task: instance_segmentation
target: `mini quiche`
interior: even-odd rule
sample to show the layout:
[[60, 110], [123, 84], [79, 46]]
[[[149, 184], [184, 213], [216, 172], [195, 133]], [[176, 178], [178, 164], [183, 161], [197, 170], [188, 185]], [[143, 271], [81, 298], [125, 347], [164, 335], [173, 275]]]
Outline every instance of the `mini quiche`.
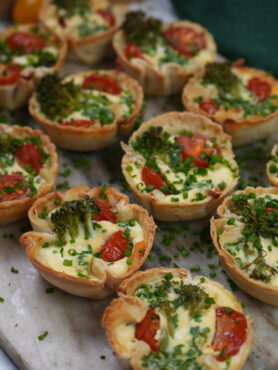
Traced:
[[143, 87], [145, 92], [150, 95], [163, 96], [179, 93], [190, 76], [201, 66], [214, 60], [216, 56], [216, 46], [214, 40], [207, 30], [195, 23], [187, 21], [179, 21], [168, 24], [164, 24], [159, 20], [152, 18], [147, 18], [143, 11], [129, 12], [123, 25], [123, 30], [116, 33], [113, 39], [113, 46], [118, 57], [120, 65], [133, 77], [138, 80]]
[[28, 210], [38, 197], [46, 195], [54, 186], [58, 167], [56, 149], [47, 136], [42, 134], [40, 131], [34, 130], [28, 127], [10, 126], [4, 124], [0, 124], [0, 225], [4, 225], [22, 218], [27, 215]]
[[125, 154], [122, 161], [122, 171], [127, 181], [138, 200], [156, 219], [163, 221], [178, 221], [202, 218], [210, 214], [222, 202], [223, 198], [233, 190], [237, 183], [238, 170], [231, 147], [230, 137], [223, 132], [222, 128], [203, 116], [185, 112], [183, 113], [173, 112], [160, 115], [144, 123], [131, 137], [128, 146], [123, 144]]
[[183, 103], [186, 110], [205, 115], [206, 116], [221, 124], [226, 132], [232, 136], [232, 141], [234, 145], [243, 145], [260, 139], [272, 133], [278, 124], [278, 81], [264, 71], [246, 67], [240, 61], [233, 64], [227, 62], [223, 63], [209, 63], [199, 71], [196, 75], [185, 87], [183, 93]]
[[123, 19], [124, 11], [121, 5], [112, 5], [108, 2], [104, 0], [44, 0], [40, 10], [40, 20], [50, 29], [58, 35], [66, 39], [69, 46], [69, 59], [78, 61], [91, 65], [98, 62], [110, 52], [112, 36], [119, 28]]
[[128, 277], [141, 267], [150, 251], [155, 233], [155, 224], [144, 209], [137, 205], [128, 203], [128, 197], [111, 188], [102, 187], [91, 189], [83, 185], [71, 189], [62, 194], [58, 192], [51, 193], [45, 197], [39, 199], [29, 211], [29, 218], [35, 231], [26, 233], [21, 236], [20, 241], [26, 249], [26, 255], [44, 279], [63, 290], [75, 295], [96, 299], [100, 299], [108, 295], [112, 294], [122, 280]]
[[253, 332], [250, 318], [244, 315], [241, 305], [232, 294], [219, 284], [204, 277], [191, 277], [189, 271], [181, 269], [155, 268], [134, 274], [120, 285], [118, 291], [120, 298], [113, 300], [109, 307], [105, 310], [102, 322], [109, 341], [113, 349], [120, 358], [129, 360], [134, 369], [179, 370], [184, 369], [237, 370], [241, 369], [248, 356], [253, 340]]
[[242, 290], [262, 301], [273, 305], [278, 306], [278, 188], [253, 188], [249, 187], [244, 190], [236, 192], [233, 196], [226, 199], [217, 211], [218, 219], [211, 218], [211, 233], [213, 241], [219, 255], [221, 263], [226, 271]]
[[141, 110], [143, 102], [143, 91], [139, 84], [130, 77], [123, 73], [115, 70], [97, 70], [74, 74], [61, 81], [57, 75], [49, 75], [44, 77], [38, 87], [37, 91], [29, 101], [29, 110], [34, 119], [44, 128], [56, 144], [62, 148], [80, 151], [86, 151], [97, 150], [106, 147], [119, 139], [129, 135]]
[[266, 171], [268, 179], [271, 184], [272, 185], [278, 187], [278, 144], [275, 144], [273, 148], [272, 149], [269, 161], [268, 160]]
[[35, 88], [37, 81], [44, 75], [59, 69], [62, 65], [66, 55], [67, 47], [65, 42], [41, 25], [27, 24], [19, 25], [9, 27], [6, 31], [0, 31], [0, 108], [14, 110], [22, 107], [26, 105]]

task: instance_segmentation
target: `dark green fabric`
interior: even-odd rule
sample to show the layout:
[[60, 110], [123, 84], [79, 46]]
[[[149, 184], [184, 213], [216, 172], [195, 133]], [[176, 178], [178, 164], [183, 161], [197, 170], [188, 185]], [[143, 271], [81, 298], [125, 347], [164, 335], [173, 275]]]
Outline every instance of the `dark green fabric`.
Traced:
[[179, 18], [194, 21], [199, 23], [208, 29], [214, 36], [217, 44], [219, 53], [232, 60], [243, 57], [248, 65], [256, 67], [270, 71], [278, 77], [278, 0], [177, 0], [172, 0]]

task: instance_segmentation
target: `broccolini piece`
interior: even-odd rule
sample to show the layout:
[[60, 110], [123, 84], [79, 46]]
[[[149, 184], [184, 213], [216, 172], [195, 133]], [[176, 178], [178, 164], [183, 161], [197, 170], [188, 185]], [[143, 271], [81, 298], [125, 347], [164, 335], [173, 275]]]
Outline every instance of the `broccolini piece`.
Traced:
[[75, 85], [72, 81], [64, 83], [61, 82], [61, 78], [56, 74], [50, 74], [43, 77], [38, 86], [37, 91], [37, 97], [40, 104], [41, 111], [44, 113], [46, 117], [50, 119], [59, 121], [64, 118], [65, 118], [74, 111], [75, 106], [76, 106], [81, 88]]
[[222, 63], [213, 62], [206, 65], [205, 74], [203, 79], [203, 83], [208, 84], [210, 83], [216, 85], [219, 91], [219, 97], [225, 97], [228, 93], [236, 97], [240, 96], [240, 79], [233, 73], [231, 69], [232, 65], [228, 62]]
[[155, 47], [157, 42], [158, 37], [161, 37], [162, 27], [162, 22], [156, 18], [146, 17], [146, 14], [142, 11], [133, 11], [126, 14], [126, 19], [123, 25], [123, 28], [125, 32], [126, 36], [128, 42], [134, 43], [140, 46], [146, 45], [149, 47]]
[[84, 232], [84, 238], [89, 239], [91, 235], [91, 230], [92, 218], [98, 215], [100, 211], [98, 206], [96, 202], [92, 199], [87, 196], [83, 198], [67, 202], [66, 202], [56, 211], [51, 214], [51, 221], [53, 226], [53, 230], [57, 235], [60, 242], [66, 243], [67, 239], [67, 232], [69, 235], [73, 241], [79, 234], [82, 228]]

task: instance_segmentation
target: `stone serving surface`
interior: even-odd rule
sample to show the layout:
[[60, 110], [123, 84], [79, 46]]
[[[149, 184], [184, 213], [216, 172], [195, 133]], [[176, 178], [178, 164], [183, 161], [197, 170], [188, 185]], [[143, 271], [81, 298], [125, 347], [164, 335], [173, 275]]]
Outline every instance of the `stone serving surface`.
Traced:
[[[4, 298], [4, 302], [0, 304], [0, 345], [9, 355], [20, 369], [37, 370], [57, 369], [62, 370], [78, 369], [87, 370], [95, 369], [108, 370], [118, 370], [128, 367], [123, 363], [119, 362], [108, 345], [100, 323], [103, 311], [110, 300], [96, 301], [75, 297], [56, 289], [49, 295], [45, 290], [51, 286], [41, 278], [26, 258], [18, 241], [22, 227], [27, 226], [27, 219], [0, 229], [0, 269], [1, 273], [0, 296]], [[144, 268], [159, 266], [177, 266], [187, 268], [199, 265], [201, 269], [199, 273], [209, 277], [210, 271], [216, 271], [215, 279], [231, 290], [231, 283], [223, 272], [212, 247], [208, 232], [209, 218], [201, 221], [175, 224], [157, 223], [158, 228], [153, 250], [150, 259], [145, 263]], [[111, 184], [130, 195], [121, 176], [120, 163], [122, 152], [118, 143], [110, 148], [94, 153], [80, 154], [59, 150], [59, 167], [61, 175], [65, 175], [65, 170], [70, 169], [72, 173], [67, 177], [59, 176], [58, 183], [67, 183], [71, 186], [85, 184], [93, 187], [104, 183]], [[246, 312], [250, 314], [254, 321], [254, 345], [244, 370], [278, 370], [278, 353], [277, 349], [278, 335], [278, 309], [262, 303], [250, 297], [232, 285], [235, 295], [246, 305]], [[236, 151], [243, 179], [241, 186], [248, 184], [259, 185], [267, 185], [265, 174], [265, 165], [270, 148], [278, 137], [277, 133], [267, 140], [248, 146]], [[149, 99], [146, 103], [145, 120], [163, 112], [182, 109], [179, 98], [169, 99]], [[157, 16], [169, 21], [176, 19], [168, 0], [154, 0], [144, 2], [138, 6]], [[76, 72], [87, 68], [71, 64], [66, 64], [63, 73]], [[187, 257], [178, 252], [177, 246], [184, 246], [189, 253]], [[48, 335], [42, 341], [37, 338], [47, 331]], [[0, 362], [0, 369], [11, 369], [11, 364], [3, 367]], [[209, 269], [208, 264], [215, 264], [215, 269]]]

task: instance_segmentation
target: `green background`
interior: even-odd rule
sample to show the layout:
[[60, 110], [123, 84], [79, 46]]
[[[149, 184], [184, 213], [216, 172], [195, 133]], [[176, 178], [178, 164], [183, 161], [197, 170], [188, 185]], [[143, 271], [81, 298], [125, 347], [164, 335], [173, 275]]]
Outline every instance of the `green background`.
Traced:
[[194, 0], [172, 0], [179, 18], [191, 20], [199, 23], [208, 29], [213, 35], [218, 46], [218, 52], [232, 60], [243, 57], [249, 65], [264, 69], [275, 74], [278, 78], [278, 0]]

